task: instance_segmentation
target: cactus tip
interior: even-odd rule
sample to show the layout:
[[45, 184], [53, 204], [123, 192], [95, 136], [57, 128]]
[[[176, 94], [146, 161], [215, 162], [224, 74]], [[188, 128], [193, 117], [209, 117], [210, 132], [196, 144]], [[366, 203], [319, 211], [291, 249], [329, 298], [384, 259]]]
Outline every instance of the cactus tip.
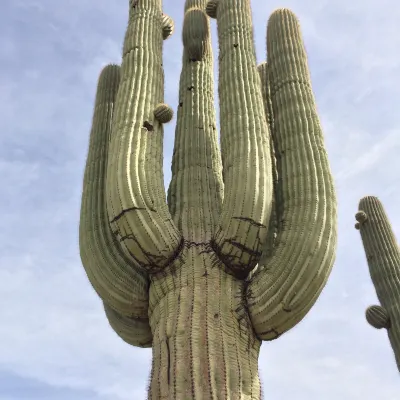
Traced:
[[359, 202], [359, 209], [362, 209], [364, 205], [369, 204], [381, 204], [380, 200], [375, 196], [373, 196], [367, 195], [369, 196], [364, 196]]
[[190, 60], [195, 61], [201, 61], [206, 54], [207, 46], [206, 44], [209, 39], [209, 28], [207, 16], [205, 14], [202, 10], [193, 8], [186, 12], [184, 18], [182, 36], [184, 47]]
[[294, 18], [297, 22], [298, 20], [298, 19], [294, 12], [288, 8], [281, 7], [283, 8], [278, 8], [274, 10], [271, 14], [269, 18], [269, 20], [275, 19], [290, 18]]

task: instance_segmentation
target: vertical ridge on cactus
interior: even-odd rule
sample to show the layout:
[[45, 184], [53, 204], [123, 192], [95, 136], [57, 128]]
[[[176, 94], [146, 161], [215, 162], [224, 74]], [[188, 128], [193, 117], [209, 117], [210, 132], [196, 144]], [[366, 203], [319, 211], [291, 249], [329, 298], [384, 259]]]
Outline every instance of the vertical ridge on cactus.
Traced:
[[309, 75], [306, 55], [297, 18], [289, 9], [279, 9], [272, 14], [268, 22], [267, 35], [268, 72], [273, 118], [273, 136], [275, 147], [279, 180], [277, 191], [283, 194], [279, 197], [278, 232], [273, 253], [264, 263], [268, 268], [261, 264], [247, 288], [247, 295], [251, 320], [258, 337], [264, 340], [275, 339], [299, 322], [312, 306], [325, 285], [334, 261], [337, 237], [337, 220], [336, 201], [332, 178], [326, 154], [323, 148], [323, 136], [317, 113]]
[[[268, 129], [262, 95], [260, 78], [256, 63], [250, 2], [246, 0], [237, 0], [234, 7], [231, 1], [218, 1], [217, 21], [219, 48], [219, 83], [218, 88], [220, 108], [220, 123], [221, 151], [224, 187], [224, 200], [217, 231], [212, 241], [214, 250], [236, 276], [245, 277], [256, 265], [266, 239], [272, 204], [272, 187], [270, 147]], [[242, 190], [237, 190], [237, 181], [242, 183]]]
[[[143, 268], [125, 255], [111, 231], [105, 202], [106, 170], [112, 121], [115, 113], [115, 100], [120, 80], [120, 67], [116, 65], [108, 65], [102, 71], [99, 78], [88, 154], [84, 179], [79, 233], [80, 241], [81, 258], [87, 274], [92, 285], [103, 301], [123, 315], [147, 319], [148, 307], [148, 278]], [[146, 330], [150, 333], [149, 325]]]
[[[257, 67], [253, 39], [252, 15], [249, 0], [186, 0], [184, 5], [183, 52], [171, 179], [166, 200], [163, 182], [163, 124], [172, 119], [172, 109], [164, 103], [164, 77], [162, 63], [163, 40], [172, 32], [172, 20], [163, 13], [161, 0], [129, 0], [129, 26], [125, 36], [121, 66], [107, 66], [100, 75], [83, 188], [80, 227], [81, 259], [89, 279], [103, 302], [105, 314], [111, 327], [125, 342], [138, 347], [152, 347], [153, 356], [148, 393], [148, 400], [227, 399], [260, 400], [262, 393], [258, 369], [258, 357], [262, 341], [275, 339], [296, 325], [311, 309], [328, 279], [334, 261], [336, 245], [336, 199], [311, 85], [306, 56], [297, 17], [288, 9], [277, 9], [268, 20], [267, 35], [268, 60]], [[219, 86], [221, 145], [219, 150], [214, 99], [213, 57], [209, 17], [216, 18], [219, 44]], [[382, 324], [382, 314], [374, 313], [375, 321]]]
[[372, 326], [378, 329], [387, 328], [388, 337], [394, 353], [398, 369], [400, 372], [400, 250], [389, 220], [382, 204], [378, 198], [373, 196], [366, 196], [359, 201], [359, 210], [356, 214], [357, 221], [368, 264], [370, 275], [381, 305], [371, 306], [366, 310], [366, 319]]

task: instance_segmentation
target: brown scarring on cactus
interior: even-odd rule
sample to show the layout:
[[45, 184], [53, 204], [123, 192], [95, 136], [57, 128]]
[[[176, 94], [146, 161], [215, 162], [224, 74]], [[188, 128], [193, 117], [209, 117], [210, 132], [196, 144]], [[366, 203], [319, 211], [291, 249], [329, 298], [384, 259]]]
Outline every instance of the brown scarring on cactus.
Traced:
[[388, 337], [394, 353], [398, 369], [400, 372], [400, 253], [399, 246], [392, 229], [388, 218], [382, 204], [377, 197], [367, 196], [360, 200], [359, 207], [356, 218], [359, 222], [359, 228], [369, 268], [370, 275], [381, 305], [370, 306], [366, 311], [366, 319], [372, 326], [378, 329], [387, 329]]
[[164, 101], [162, 50], [165, 27], [161, 0], [139, 0], [130, 15], [124, 43], [122, 67], [108, 65], [100, 75], [83, 188], [80, 228], [80, 246], [82, 262], [91, 283], [104, 303], [104, 309], [111, 326], [122, 339], [134, 346], [154, 347], [148, 394], [150, 400], [165, 398], [177, 400], [218, 399], [259, 400], [261, 396], [258, 361], [261, 342], [278, 338], [302, 320], [316, 301], [328, 278], [334, 261], [336, 246], [336, 197], [310, 81], [306, 55], [297, 18], [287, 9], [276, 10], [269, 19], [267, 37], [268, 62], [257, 69], [249, 0], [218, 0], [218, 12], [207, 10], [216, 16], [220, 51], [219, 64], [219, 86], [221, 151], [218, 144], [214, 98], [213, 60], [209, 21], [205, 16], [206, 0], [186, 0], [185, 7], [184, 43], [171, 181], [166, 202], [163, 181], [163, 124], [169, 111], [160, 108]]

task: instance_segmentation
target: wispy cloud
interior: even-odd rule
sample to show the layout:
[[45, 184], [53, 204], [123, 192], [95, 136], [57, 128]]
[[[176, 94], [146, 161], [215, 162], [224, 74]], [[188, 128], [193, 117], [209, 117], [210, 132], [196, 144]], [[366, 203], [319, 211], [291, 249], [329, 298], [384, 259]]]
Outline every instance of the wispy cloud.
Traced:
[[[71, 0], [67, 2], [48, 0], [2, 0], [0, 16], [0, 116], [2, 131], [0, 138], [0, 173], [2, 218], [0, 222], [0, 319], [0, 399], [82, 399], [123, 400], [144, 398], [150, 367], [151, 351], [133, 348], [122, 342], [108, 327], [100, 302], [88, 282], [80, 262], [77, 238], [81, 188], [97, 79], [101, 68], [109, 62], [120, 62], [123, 36], [127, 21], [127, 0]], [[337, 186], [339, 205], [339, 251], [331, 279], [316, 306], [302, 323], [279, 340], [263, 344], [259, 365], [266, 398], [283, 399], [376, 399], [397, 400], [400, 389], [398, 374], [385, 333], [371, 329], [364, 320], [364, 309], [376, 300], [358, 233], [354, 228], [354, 216], [359, 198], [367, 194], [379, 195], [390, 216], [396, 235], [400, 238], [400, 217], [398, 213], [400, 158], [400, 114], [397, 109], [400, 92], [400, 5], [393, 0], [319, 1], [272, 0], [268, 2], [252, 0], [258, 62], [265, 60], [266, 19], [275, 7], [291, 7], [299, 16], [305, 38], [315, 93], [325, 133], [328, 152]], [[164, 10], [175, 19], [176, 32], [165, 44], [166, 101], [176, 108], [181, 55], [181, 36], [183, 5], [165, 1]], [[171, 123], [165, 131], [165, 182], [169, 183], [174, 127]], [[216, 28], [213, 21], [214, 56], [217, 60]]]

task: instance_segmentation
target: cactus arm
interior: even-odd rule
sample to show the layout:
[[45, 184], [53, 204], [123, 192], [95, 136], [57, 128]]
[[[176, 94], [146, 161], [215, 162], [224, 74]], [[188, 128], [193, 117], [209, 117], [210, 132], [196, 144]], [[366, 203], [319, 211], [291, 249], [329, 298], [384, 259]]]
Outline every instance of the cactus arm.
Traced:
[[293, 327], [305, 316], [317, 299], [327, 280], [334, 261], [337, 238], [336, 201], [332, 178], [324, 146], [322, 130], [318, 118], [308, 70], [307, 58], [301, 36], [300, 29], [296, 16], [288, 9], [279, 9], [272, 14], [268, 22], [267, 35], [267, 45], [274, 127], [273, 135], [277, 154], [279, 183], [282, 191], [282, 202], [279, 206], [281, 211], [275, 248], [270, 258], [261, 265], [248, 284], [247, 290], [248, 308], [255, 332], [261, 340], [272, 340]]
[[268, 127], [264, 110], [259, 74], [257, 69], [253, 36], [250, 0], [219, 0], [217, 6], [216, 16], [218, 30], [219, 52], [219, 87], [221, 138], [221, 150], [224, 186], [224, 200], [218, 228], [212, 242], [214, 250], [237, 277], [245, 277], [255, 266], [259, 260], [262, 247], [265, 243], [271, 209], [272, 195], [271, 164]]
[[105, 201], [105, 188], [106, 170], [108, 151], [115, 100], [120, 78], [120, 67], [116, 65], [109, 65], [101, 71], [98, 83], [89, 148], [84, 177], [81, 213], [79, 229], [79, 239], [81, 259], [90, 282], [103, 301], [123, 315], [136, 317], [142, 319], [146, 332], [151, 333], [148, 321], [148, 289], [149, 283], [146, 273], [125, 256], [112, 234], [108, 221]]
[[149, 323], [148, 318], [130, 317], [124, 316], [119, 313], [110, 307], [105, 303], [103, 303], [105, 314], [110, 325], [120, 338], [129, 344], [136, 347], [147, 348], [152, 347], [152, 333], [149, 327]]
[[210, 241], [219, 218], [223, 194], [223, 188], [220, 155], [216, 127], [216, 119], [214, 102], [213, 61], [209, 20], [204, 12], [206, 0], [186, 0], [183, 28], [183, 41], [184, 47], [179, 89], [179, 102], [172, 167], [172, 177], [168, 193], [168, 202], [175, 224], [182, 233], [186, 240], [197, 243]]
[[163, 127], [153, 113], [163, 101], [164, 81], [162, 62], [162, 44], [165, 33], [165, 17], [162, 12], [161, 0], [130, 1], [130, 13], [127, 31], [125, 36], [121, 69], [121, 81], [116, 101], [116, 109], [107, 172], [107, 207], [112, 228], [125, 252], [148, 271], [156, 271], [163, 268], [175, 258], [182, 242], [181, 236], [170, 216], [165, 199], [162, 175], [162, 147]]
[[358, 222], [356, 226], [360, 231], [362, 242], [364, 247], [369, 268], [370, 275], [376, 291], [381, 306], [372, 306], [367, 309], [366, 313], [367, 321], [373, 326], [377, 328], [386, 328], [388, 333], [389, 340], [394, 353], [398, 369], [400, 370], [400, 250], [396, 239], [388, 218], [382, 204], [377, 197], [367, 196], [360, 200], [359, 205], [359, 210], [356, 216]]

